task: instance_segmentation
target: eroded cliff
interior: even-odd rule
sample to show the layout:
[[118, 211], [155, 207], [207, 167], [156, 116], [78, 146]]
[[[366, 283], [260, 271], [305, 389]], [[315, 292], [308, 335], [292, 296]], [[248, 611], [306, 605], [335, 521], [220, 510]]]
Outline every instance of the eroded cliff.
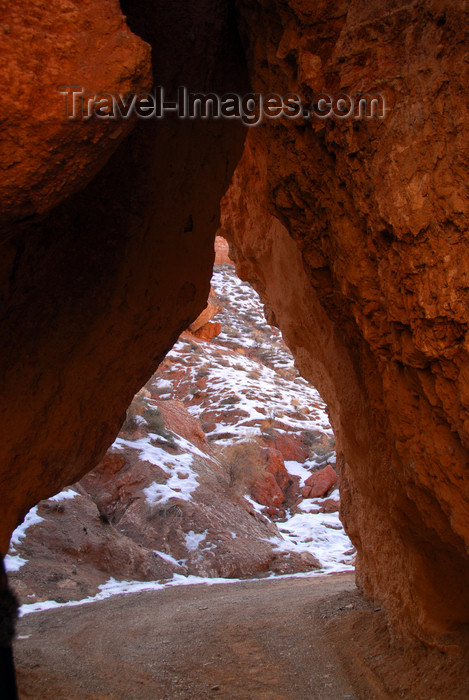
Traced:
[[294, 354], [302, 373], [317, 386], [328, 404], [342, 459], [342, 517], [358, 552], [358, 578], [368, 596], [384, 604], [394, 621], [432, 637], [469, 621], [468, 591], [469, 577], [468, 386], [468, 310], [467, 185], [467, 109], [462, 97], [467, 73], [465, 30], [468, 18], [463, 4], [456, 3], [306, 2], [241, 2], [250, 74], [255, 91], [296, 92], [308, 100], [311, 90], [354, 94], [366, 91], [384, 91], [390, 108], [385, 119], [317, 119], [311, 123], [276, 120], [250, 130], [246, 147], [223, 207], [223, 234], [232, 241], [238, 272], [259, 290]]
[[[223, 232], [231, 241], [240, 275], [255, 284], [294, 353], [301, 372], [317, 386], [328, 403], [342, 460], [342, 516], [359, 554], [359, 577], [367, 595], [383, 603], [393, 619], [430, 639], [468, 622], [469, 541], [468, 456], [469, 361], [466, 341], [468, 294], [467, 209], [466, 12], [464, 3], [282, 0], [237, 1], [251, 85], [259, 93], [296, 91], [307, 100], [313, 91], [385, 91], [390, 109], [384, 120], [273, 121], [250, 129], [245, 151], [224, 204]], [[75, 0], [47, 4], [30, 0], [21, 10], [2, 2], [2, 41], [11, 60], [3, 78], [6, 121], [3, 150], [1, 292], [3, 318], [0, 345], [3, 408], [1, 549], [6, 552], [9, 535], [28, 508], [94, 467], [116, 435], [133, 394], [145, 382], [180, 333], [203, 309], [208, 293], [219, 204], [242, 149], [244, 133], [233, 120], [155, 121], [114, 125], [92, 121], [69, 126], [57, 107], [56, 83], [81, 81], [87, 90], [115, 92], [149, 88], [151, 44], [154, 82], [172, 93], [178, 85], [223, 94], [247, 86], [232, 13], [225, 2], [122, 2], [126, 24], [115, 1]], [[35, 109], [15, 108], [14, 90]], [[43, 71], [38, 84], [33, 79], [39, 65]]]
[[218, 224], [219, 204], [242, 148], [244, 134], [238, 124], [228, 121], [183, 121], [169, 118], [134, 121], [68, 120], [57, 87], [66, 84], [81, 85], [91, 93], [105, 91], [114, 94], [148, 90], [151, 85], [150, 45], [155, 85], [164, 85], [168, 100], [181, 83], [195, 90], [227, 91], [243, 87], [243, 62], [226, 2], [126, 3], [127, 25], [116, 0], [84, 0], [47, 4], [33, 0], [22, 8], [2, 2], [3, 45], [11, 60], [1, 71], [17, 86], [24, 109], [14, 111], [15, 90], [2, 92], [2, 108], [6, 121], [2, 152], [5, 176], [0, 185], [3, 240], [1, 262], [2, 330], [0, 344], [2, 400], [2, 455], [0, 473], [3, 494], [0, 545], [5, 554], [11, 531], [35, 502], [72, 482], [94, 467], [117, 434], [133, 394], [148, 378], [180, 334], [205, 306], [214, 254], [213, 240]]

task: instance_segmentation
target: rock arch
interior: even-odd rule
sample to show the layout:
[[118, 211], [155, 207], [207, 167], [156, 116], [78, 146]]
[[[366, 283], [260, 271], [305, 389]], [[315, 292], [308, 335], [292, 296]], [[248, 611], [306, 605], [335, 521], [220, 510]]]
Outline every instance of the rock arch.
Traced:
[[[207, 0], [196, 3], [129, 3], [129, 26], [153, 44], [154, 80], [171, 90], [184, 82], [196, 90], [273, 89], [281, 94], [296, 88], [305, 97], [327, 83], [350, 91], [379, 86], [390, 88], [392, 110], [383, 122], [288, 125], [276, 121], [249, 130], [244, 153], [223, 206], [222, 232], [231, 240], [239, 274], [255, 284], [293, 351], [301, 369], [328, 401], [342, 456], [344, 520], [359, 552], [359, 577], [367, 595], [384, 603], [394, 623], [430, 641], [468, 622], [469, 540], [467, 288], [467, 115], [461, 102], [467, 83], [464, 74], [464, 6], [448, 2], [394, 3], [391, 11], [378, 2], [238, 2], [249, 81], [228, 4]], [[63, 113], [50, 96], [60, 73], [63, 40], [75, 47], [66, 73], [110, 90], [148, 89], [150, 77], [149, 47], [130, 33], [115, 0], [106, 3], [72, 1], [72, 16], [51, 24], [54, 7], [5, 10], [13, 32], [2, 34], [13, 68], [3, 82], [25, 99], [22, 110], [12, 108], [11, 92], [2, 95], [7, 116], [2, 163], [11, 165], [0, 185], [2, 208], [2, 333], [1, 337], [3, 421], [1, 476], [4, 496], [0, 546], [5, 554], [9, 534], [30, 506], [95, 466], [117, 432], [132, 394], [143, 384], [179, 334], [202, 311], [208, 291], [219, 205], [242, 151], [245, 131], [232, 121], [139, 123], [131, 130], [80, 122], [65, 139]], [[35, 111], [27, 112], [34, 67], [23, 58], [31, 24], [62, 39], [50, 43]], [[88, 47], [105, 44], [110, 50], [98, 59]], [[88, 32], [89, 44], [83, 44], [79, 29]]]

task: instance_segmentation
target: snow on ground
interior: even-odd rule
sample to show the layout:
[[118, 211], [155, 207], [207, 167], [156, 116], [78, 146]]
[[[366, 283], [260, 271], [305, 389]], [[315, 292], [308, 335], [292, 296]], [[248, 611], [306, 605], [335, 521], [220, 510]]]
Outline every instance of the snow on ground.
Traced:
[[28, 528], [43, 521], [45, 519], [38, 515], [37, 506], [34, 506], [27, 514], [22, 524], [19, 525], [14, 531], [11, 537], [9, 553], [5, 557], [4, 561], [6, 571], [9, 572], [18, 571], [28, 560], [25, 559], [16, 554], [16, 548], [26, 536]]
[[[69, 601], [61, 603], [51, 600], [21, 605], [19, 609], [19, 616], [58, 608], [79, 606], [104, 600], [115, 595], [124, 595], [149, 591], [157, 591], [171, 587], [191, 585], [213, 585], [243, 583], [246, 579], [206, 577], [201, 577], [192, 575], [186, 576], [174, 574], [172, 579], [163, 582], [157, 581], [117, 581], [111, 577], [106, 583], [99, 586], [100, 591], [96, 595], [79, 600]], [[317, 576], [317, 571], [292, 574], [280, 575], [271, 574], [266, 577], [249, 579], [250, 583], [254, 581], [263, 581], [267, 578], [285, 579], [292, 578], [311, 578]]]
[[14, 547], [18, 546], [23, 538], [26, 537], [26, 532], [28, 528], [43, 521], [45, 519], [38, 515], [38, 511], [37, 506], [34, 506], [27, 514], [24, 519], [23, 523], [17, 527], [13, 533], [10, 541], [10, 545]]
[[206, 530], [202, 533], [196, 533], [192, 530], [185, 534], [185, 541], [186, 547], [188, 551], [194, 551], [198, 550], [201, 543], [207, 536], [208, 530]]
[[[222, 333], [208, 344], [181, 338], [168, 355], [173, 375], [184, 374], [177, 381], [181, 386], [174, 386], [172, 391], [180, 389], [180, 396], [191, 413], [207, 425], [206, 432], [208, 439], [223, 445], [234, 438], [248, 438], [259, 432], [259, 428], [263, 423], [275, 421], [278, 432], [293, 430], [311, 430], [332, 436], [325, 405], [318, 392], [302, 378], [294, 367], [293, 359], [278, 330], [267, 325], [259, 298], [250, 285], [239, 280], [231, 269], [220, 267], [213, 272], [212, 285], [224, 308], [215, 319], [221, 323]], [[167, 389], [167, 376], [156, 375], [153, 386], [161, 392]], [[207, 376], [206, 389], [201, 392], [198, 378]]]
[[67, 489], [62, 491], [48, 499], [48, 500], [53, 502], [57, 502], [65, 500], [69, 500], [74, 499], [77, 495], [78, 497], [78, 493], [72, 489]]
[[162, 558], [164, 560], [176, 566], [181, 566], [181, 562], [175, 559], [175, 558], [168, 554], [164, 552], [157, 550], [153, 550], [155, 554]]
[[[345, 532], [338, 513], [318, 513], [320, 506], [327, 500], [334, 500], [339, 501], [339, 491], [335, 490], [328, 499], [304, 499], [298, 507], [299, 512], [293, 515], [288, 514], [285, 521], [277, 521], [277, 526], [281, 536], [266, 540], [275, 545], [277, 551], [288, 552], [308, 552], [317, 558], [321, 565], [321, 569], [316, 572], [322, 574], [335, 573], [354, 570], [354, 559], [355, 551], [351, 542]], [[256, 503], [250, 496], [244, 496], [258, 513], [262, 513], [263, 505]]]
[[308, 477], [311, 476], [311, 471], [304, 467], [303, 465], [296, 461], [290, 461], [288, 460], [284, 462], [286, 470], [291, 475], [300, 477], [300, 488], [305, 486], [305, 482]]
[[284, 548], [289, 548], [293, 542], [293, 551], [307, 551], [314, 555], [320, 562], [324, 573], [330, 573], [348, 570], [353, 570], [353, 548], [347, 536], [339, 519], [338, 513], [324, 514], [297, 513], [282, 523], [278, 523], [278, 527], [283, 537], [279, 544]]
[[[294, 367], [294, 361], [278, 330], [267, 326], [259, 298], [248, 284], [241, 281], [230, 268], [220, 266], [214, 270], [212, 285], [224, 308], [215, 319], [221, 323], [223, 332], [209, 343], [199, 344], [182, 337], [169, 354], [171, 370], [183, 384], [178, 395], [186, 404], [189, 411], [201, 421], [209, 440], [221, 445], [258, 435], [266, 424], [275, 425], [276, 432], [309, 431], [330, 438], [333, 434], [328, 418], [325, 404], [317, 391], [300, 376]], [[344, 531], [337, 513], [321, 514], [317, 512], [324, 499], [305, 499], [300, 505], [301, 512], [278, 524], [281, 535], [276, 544], [284, 550], [308, 551], [320, 560], [323, 572], [353, 570], [352, 545]], [[335, 453], [326, 450], [304, 464], [287, 460], [284, 465], [289, 473], [300, 478], [301, 488], [313, 469], [327, 463], [335, 463]], [[159, 389], [168, 388], [166, 375], [154, 379]], [[260, 514], [263, 507], [247, 495], [246, 500]], [[200, 390], [199, 376], [207, 377], [206, 390]], [[331, 499], [339, 500], [339, 494], [336, 490]], [[245, 349], [245, 355], [239, 352], [240, 348]]]
[[[195, 343], [182, 338], [170, 352], [171, 369], [175, 374], [183, 372], [189, 391], [182, 387], [179, 396], [187, 405], [188, 410], [202, 422], [209, 440], [221, 445], [240, 439], [255, 437], [266, 423], [274, 425], [277, 432], [310, 431], [330, 438], [333, 434], [328, 418], [325, 404], [317, 391], [300, 376], [294, 367], [294, 361], [278, 330], [267, 326], [259, 298], [248, 284], [240, 281], [229, 267], [221, 266], [214, 270], [212, 285], [224, 308], [215, 319], [221, 323], [223, 332], [209, 343], [203, 343], [203, 353]], [[275, 544], [284, 551], [309, 552], [321, 562], [321, 573], [353, 570], [353, 547], [342, 526], [337, 513], [321, 514], [317, 512], [325, 499], [305, 499], [300, 505], [300, 512], [279, 523], [280, 536]], [[335, 463], [335, 454], [330, 450], [305, 463], [286, 461], [285, 466], [289, 474], [299, 476], [301, 488], [313, 469], [327, 463]], [[263, 507], [248, 496], [245, 497], [257, 512], [261, 514]], [[207, 378], [205, 391], [201, 391], [196, 379], [202, 375]], [[197, 356], [192, 366], [187, 357], [188, 353]], [[167, 389], [167, 378], [155, 379]], [[337, 490], [330, 498], [339, 501], [339, 495]], [[239, 353], [240, 347], [248, 354]]]
[[[193, 415], [199, 418], [209, 440], [220, 445], [259, 435], [265, 425], [275, 424], [275, 432], [308, 431], [331, 438], [332, 434], [325, 405], [317, 391], [298, 375], [291, 355], [284, 343], [278, 330], [267, 326], [259, 299], [250, 286], [237, 278], [232, 269], [222, 266], [215, 270], [212, 284], [224, 307], [215, 319], [222, 324], [222, 333], [209, 343], [181, 338], [168, 355], [166, 363], [168, 372], [155, 375], [152, 384], [161, 398], [180, 398]], [[280, 536], [270, 540], [280, 551], [311, 552], [320, 562], [321, 570], [294, 576], [315, 576], [319, 574], [353, 570], [353, 547], [344, 530], [337, 514], [317, 513], [324, 499], [304, 499], [296, 512], [277, 524]], [[191, 501], [198, 486], [197, 474], [192, 467], [194, 456], [208, 457], [194, 445], [175, 434], [174, 440], [180, 454], [170, 454], [152, 440], [157, 436], [151, 435], [134, 441], [117, 438], [114, 449], [130, 448], [139, 451], [139, 458], [161, 468], [167, 475], [166, 485], [155, 481], [143, 490], [149, 505], [165, 503], [172, 497]], [[96, 596], [68, 603], [49, 601], [21, 606], [21, 614], [67, 605], [78, 605], [104, 599], [112, 595], [147, 590], [159, 590], [165, 586], [201, 583], [212, 584], [237, 580], [176, 576], [165, 582], [120, 582], [110, 579]], [[15, 552], [15, 548], [26, 535], [27, 528], [42, 520], [34, 507], [27, 515], [23, 524], [13, 533], [10, 552], [5, 559], [8, 571], [18, 570], [26, 561]], [[334, 453], [327, 449], [305, 464], [292, 461], [285, 461], [287, 472], [300, 477], [301, 487], [314, 468], [335, 461]], [[197, 550], [207, 534], [191, 531], [185, 534], [188, 552]], [[74, 498], [77, 492], [68, 489], [49, 500]], [[157, 551], [157, 555], [177, 565], [181, 563], [169, 554]], [[245, 497], [258, 513], [264, 508], [250, 497]], [[205, 389], [201, 390], [201, 377], [206, 377]], [[336, 490], [330, 498], [338, 500], [340, 495]]]
[[4, 559], [4, 563], [6, 572], [13, 572], [17, 571], [29, 561], [17, 555], [8, 552]]
[[174, 455], [170, 454], [161, 447], [152, 443], [152, 439], [156, 436], [150, 432], [149, 436], [134, 441], [117, 438], [113, 445], [114, 449], [130, 448], [138, 451], [140, 459], [158, 467], [166, 473], [168, 479], [166, 484], [162, 484], [155, 481], [143, 490], [146, 500], [150, 506], [164, 504], [172, 498], [177, 498], [188, 501], [192, 499], [192, 494], [199, 485], [196, 472], [191, 469], [194, 454], [203, 454], [196, 447], [179, 436], [175, 436], [175, 445], [187, 451]]

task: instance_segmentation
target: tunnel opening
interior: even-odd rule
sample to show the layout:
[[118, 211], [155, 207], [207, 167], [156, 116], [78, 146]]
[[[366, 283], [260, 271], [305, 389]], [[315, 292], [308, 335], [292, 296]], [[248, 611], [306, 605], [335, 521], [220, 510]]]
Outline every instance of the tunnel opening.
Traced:
[[[35, 507], [13, 538], [14, 547], [7, 559], [13, 581], [26, 595], [16, 648], [21, 663], [20, 686], [28, 689], [33, 677], [28, 661], [42, 643], [41, 663], [53, 685], [99, 692], [105, 677], [123, 663], [114, 634], [122, 634], [123, 648], [140, 657], [124, 680], [105, 681], [111, 692], [136, 692], [136, 683], [142, 683], [143, 694], [163, 688], [187, 698], [223, 690], [243, 698], [247, 688], [288, 685], [286, 697], [296, 697], [314, 682], [314, 690], [354, 697], [351, 691], [380, 693], [406, 685], [426, 689], [425, 678], [437, 665], [443, 698], [446, 677], [466, 679], [463, 659], [445, 659], [437, 648], [428, 654], [420, 644], [404, 650], [390, 638], [381, 606], [365, 604], [349, 575], [324, 577], [316, 574], [353, 571], [354, 550], [345, 551], [346, 541], [337, 519], [337, 483], [333, 483], [320, 498], [301, 494], [308, 478], [334, 466], [334, 443], [321, 396], [299, 375], [277, 329], [266, 324], [262, 304], [252, 287], [238, 277], [230, 260], [215, 264], [212, 285], [216, 296], [182, 336], [130, 405], [121, 433], [100, 466], [75, 485]], [[68, 635], [87, 642], [93, 658], [81, 654], [65, 680], [51, 653], [53, 645], [42, 614], [55, 614], [65, 649]], [[265, 450], [278, 457], [271, 474], [279, 487], [277, 476], [299, 477], [294, 508], [288, 502], [290, 484], [284, 484], [283, 503], [275, 502], [263, 482], [253, 494], [251, 477], [266, 476], [265, 462], [258, 457]], [[259, 650], [246, 661], [244, 649], [261, 644], [268, 658], [290, 659], [282, 678], [265, 678], [265, 658]], [[362, 663], [364, 657], [371, 670], [365, 677], [349, 672], [344, 682], [342, 665]], [[290, 662], [292, 650], [302, 661], [307, 646], [314, 650], [314, 669]], [[223, 594], [223, 586], [186, 588], [187, 584], [230, 584], [234, 594]], [[42, 677], [35, 681], [37, 692], [50, 692], [51, 684]], [[247, 586], [276, 583], [279, 588], [257, 591]], [[29, 581], [18, 574], [28, 566], [27, 555], [33, 565]], [[77, 675], [83, 667], [92, 672], [85, 684]], [[165, 628], [156, 634], [148, 630], [161, 622]], [[320, 560], [321, 568], [311, 567], [311, 555]], [[225, 453], [232, 446], [242, 447], [240, 453]], [[319, 587], [302, 588], [306, 578]], [[411, 669], [405, 660], [409, 652], [415, 662]], [[56, 522], [53, 536], [46, 521]], [[137, 682], [134, 669], [145, 674]], [[119, 532], [120, 543], [109, 534]], [[241, 675], [249, 667], [250, 680]], [[141, 555], [151, 549], [150, 558]]]
[[[253, 287], [239, 279], [226, 251], [217, 253], [207, 307], [182, 335], [151, 378], [134, 397], [119, 435], [99, 466], [78, 482], [34, 507], [12, 536], [10, 552], [4, 560], [13, 586], [22, 601], [22, 614], [141, 587], [145, 581], [160, 585], [212, 579], [227, 580], [305, 573], [319, 574], [353, 571], [355, 551], [339, 519], [339, 478], [336, 465], [335, 442], [326, 407], [318, 392], [300, 375], [278, 329], [267, 324], [262, 304]], [[224, 239], [217, 239], [218, 250]]]
[[[196, 4], [122, 3], [129, 13], [129, 25], [152, 42], [155, 76], [173, 90], [182, 81], [213, 89], [297, 90], [303, 97], [328, 87], [360, 92], [374, 84], [394, 93], [386, 119], [375, 122], [270, 123], [250, 131], [222, 222], [224, 234], [233, 242], [240, 276], [251, 281], [269, 307], [269, 317], [280, 326], [304, 376], [320, 389], [330, 409], [336, 435], [342, 482], [342, 517], [358, 549], [359, 579], [368, 598], [385, 608], [392, 628], [445, 652], [465, 643], [457, 634], [468, 630], [467, 364], [467, 281], [464, 126], [459, 99], [464, 89], [464, 41], [465, 17], [457, 4], [435, 12], [431, 2], [388, 10], [377, 3], [339, 3], [331, 15], [328, 3], [236, 2], [244, 43], [241, 50], [227, 5], [209, 1]], [[128, 33], [116, 3], [90, 3], [69, 22], [45, 4], [5, 9], [4, 36], [12, 67], [7, 79], [6, 165], [2, 182], [2, 233], [5, 237], [2, 294], [5, 305], [2, 334], [4, 416], [2, 554], [12, 530], [33, 503], [84, 474], [97, 463], [116, 434], [126, 404], [202, 306], [208, 289], [212, 237], [218, 225], [218, 204], [242, 151], [245, 133], [224, 123], [137, 125], [133, 131], [99, 129], [91, 119], [64, 138], [63, 112], [49, 101], [61, 73], [119, 92], [150, 88], [150, 50]], [[173, 457], [181, 448], [156, 413], [147, 417], [160, 432], [158, 449]], [[180, 508], [155, 509], [145, 501], [147, 524], [158, 512], [173, 530], [184, 516]], [[61, 517], [80, 495], [69, 494], [48, 504]], [[191, 490], [192, 475], [182, 467], [172, 475], [176, 488]], [[122, 544], [118, 571], [139, 559], [138, 551]], [[90, 529], [82, 522], [76, 551], [89, 552]], [[110, 531], [113, 516], [96, 506], [96, 526]], [[192, 530], [187, 544], [199, 551], [204, 531]], [[165, 565], [172, 574], [181, 561], [163, 551]], [[151, 576], [155, 553], [138, 563]], [[77, 588], [74, 571], [57, 588]], [[125, 456], [118, 453], [110, 469], [117, 473]], [[158, 496], [165, 484], [157, 480], [148, 497]], [[136, 431], [143, 426], [138, 407], [133, 417]], [[44, 67], [36, 84], [38, 55]], [[142, 393], [140, 410], [150, 410]], [[117, 495], [125, 499], [125, 479]], [[134, 511], [123, 508], [130, 523]]]

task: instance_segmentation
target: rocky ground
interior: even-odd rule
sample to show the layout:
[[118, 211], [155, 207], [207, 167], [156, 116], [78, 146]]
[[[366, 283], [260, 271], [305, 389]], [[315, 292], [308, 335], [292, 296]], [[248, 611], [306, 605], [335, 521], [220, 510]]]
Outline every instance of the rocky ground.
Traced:
[[268, 326], [258, 299], [251, 287], [237, 278], [232, 264], [220, 264], [214, 270], [213, 285], [215, 293], [203, 318], [184, 333], [158, 370], [131, 403], [123, 429], [100, 465], [80, 482], [33, 508], [13, 535], [7, 565], [24, 610], [39, 609], [123, 589], [143, 581], [173, 582], [190, 577], [215, 579], [259, 577], [299, 573], [319, 574], [353, 570], [354, 549], [344, 532], [338, 516], [339, 494], [335, 465], [334, 440], [322, 399], [299, 375], [277, 329]]
[[250, 581], [219, 585], [170, 586], [157, 590], [117, 596], [88, 604], [24, 615], [20, 621], [15, 649], [20, 697], [47, 700], [54, 698], [106, 700], [121, 698], [200, 700], [210, 698], [249, 700], [409, 700], [465, 700], [469, 695], [469, 676], [466, 659], [415, 643], [402, 646], [390, 637], [382, 611], [364, 602], [355, 587], [353, 574], [334, 574], [327, 576]]

